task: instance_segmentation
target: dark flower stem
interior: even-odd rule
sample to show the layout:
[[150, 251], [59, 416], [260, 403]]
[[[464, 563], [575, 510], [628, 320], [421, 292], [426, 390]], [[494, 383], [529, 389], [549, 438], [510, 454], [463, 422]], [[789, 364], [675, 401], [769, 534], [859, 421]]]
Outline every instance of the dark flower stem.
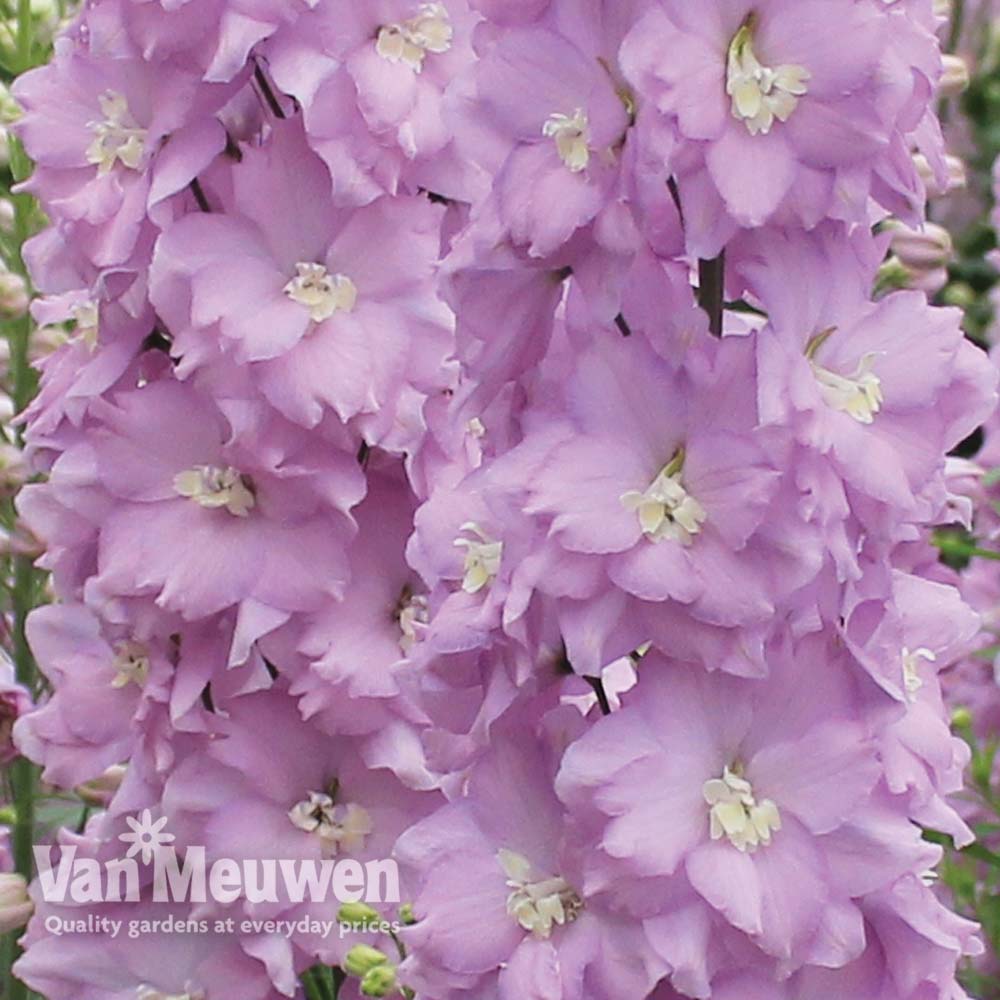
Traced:
[[254, 79], [261, 92], [263, 97], [269, 108], [276, 118], [284, 119], [286, 115], [259, 64], [256, 64], [254, 71]]
[[199, 179], [195, 178], [190, 185], [191, 190], [200, 210], [206, 213], [211, 213], [212, 210]]
[[623, 314], [619, 313], [616, 317], [614, 321], [619, 331], [623, 337], [629, 337], [632, 335], [632, 331], [628, 323]]
[[602, 714], [606, 716], [611, 714], [612, 710], [602, 679], [598, 677], [586, 677], [585, 679], [593, 689], [596, 695]]
[[714, 336], [721, 337], [723, 330], [725, 278], [725, 250], [716, 259], [699, 261], [699, 279], [698, 298], [699, 304], [709, 317], [710, 331]]

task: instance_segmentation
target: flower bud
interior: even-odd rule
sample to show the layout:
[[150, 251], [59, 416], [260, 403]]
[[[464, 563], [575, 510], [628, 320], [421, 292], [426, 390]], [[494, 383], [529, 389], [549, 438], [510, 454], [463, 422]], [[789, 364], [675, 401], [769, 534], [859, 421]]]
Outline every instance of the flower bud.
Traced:
[[9, 124], [15, 122], [21, 117], [22, 109], [6, 84], [0, 82], [0, 121]]
[[[10, 530], [0, 527], [0, 553], [7, 555], [17, 555], [28, 556], [33, 559], [39, 557], [45, 550], [45, 546], [22, 522], [17, 524]], [[4, 404], [8, 397], [0, 397], [0, 410], [4, 409]]]
[[947, 268], [942, 267], [927, 271], [916, 271], [912, 273], [907, 288], [923, 292], [930, 298], [936, 296], [948, 284], [950, 277]]
[[85, 804], [99, 808], [106, 808], [117, 791], [126, 773], [126, 766], [119, 764], [108, 768], [102, 775], [97, 778], [80, 785], [75, 789], [76, 793]]
[[0, 317], [7, 319], [14, 319], [24, 316], [27, 312], [30, 303], [30, 299], [25, 281], [20, 275], [8, 271], [0, 273]]
[[909, 287], [910, 272], [898, 257], [892, 256], [880, 265], [875, 284], [875, 294], [879, 297], [892, 291]]
[[395, 991], [397, 983], [396, 967], [386, 964], [371, 969], [361, 980], [360, 991], [364, 996], [382, 998]]
[[944, 293], [943, 298], [944, 304], [964, 309], [968, 309], [975, 304], [977, 297], [975, 290], [966, 282], [954, 282], [947, 287]]
[[930, 297], [934, 296], [948, 284], [949, 274], [946, 268], [942, 266], [931, 268], [914, 268], [909, 266], [896, 256], [892, 256], [883, 263], [878, 272], [875, 289], [876, 296], [881, 296], [895, 290], [905, 289], [922, 291]]
[[412, 903], [405, 903], [400, 906], [399, 911], [399, 919], [401, 923], [407, 926], [411, 926], [417, 923], [417, 920]]
[[971, 728], [972, 724], [972, 715], [968, 708], [963, 706], [955, 709], [952, 715], [951, 724], [954, 729], [959, 730], [967, 730]]
[[909, 268], [916, 270], [933, 270], [947, 265], [951, 259], [954, 251], [952, 237], [944, 227], [928, 222], [919, 229], [914, 229], [893, 219], [886, 227], [891, 234], [891, 247], [896, 256]]
[[377, 967], [388, 964], [388, 958], [384, 953], [368, 945], [357, 944], [348, 951], [343, 964], [344, 971], [349, 975], [363, 978], [368, 972]]
[[917, 153], [913, 158], [917, 171], [925, 185], [930, 196], [942, 196], [967, 187], [967, 173], [965, 163], [957, 156], [951, 155], [945, 156], [946, 176], [943, 182], [938, 178], [934, 169], [923, 154]]
[[33, 705], [31, 696], [27, 689], [16, 681], [14, 665], [6, 655], [1, 653], [2, 659], [0, 663], [0, 764], [8, 764], [19, 755], [13, 740], [13, 728], [18, 719], [32, 709]]
[[23, 875], [3, 872], [0, 876], [0, 933], [6, 933], [25, 926], [32, 913], [34, 906], [28, 895], [27, 883]]
[[358, 901], [343, 904], [338, 911], [337, 917], [340, 923], [363, 928], [380, 922], [381, 916], [377, 911], [363, 902]]
[[59, 4], [54, 0], [31, 0], [30, 5], [32, 16], [43, 19], [58, 19], [59, 15]]
[[13, 232], [15, 217], [15, 211], [13, 203], [10, 199], [4, 198], [0, 198], [0, 231], [9, 234]]
[[55, 326], [43, 326], [33, 330], [29, 343], [29, 353], [30, 359], [34, 364], [43, 360], [61, 347], [68, 341], [69, 337], [63, 328]]
[[9, 497], [16, 493], [26, 481], [30, 471], [21, 450], [13, 445], [0, 442], [0, 497]]
[[952, 98], [958, 96], [968, 88], [970, 81], [970, 74], [968, 65], [960, 55], [946, 54], [942, 56], [943, 72], [938, 84], [938, 95], [943, 98]]

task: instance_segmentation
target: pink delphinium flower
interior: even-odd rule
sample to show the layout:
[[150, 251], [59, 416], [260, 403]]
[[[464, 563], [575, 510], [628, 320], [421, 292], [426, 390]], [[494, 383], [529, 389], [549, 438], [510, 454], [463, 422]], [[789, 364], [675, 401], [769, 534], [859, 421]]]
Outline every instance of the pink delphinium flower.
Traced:
[[[105, 267], [126, 262], [138, 241], [153, 190], [174, 194], [225, 148], [225, 131], [212, 114], [226, 101], [229, 91], [222, 87], [206, 87], [180, 64], [148, 64], [137, 54], [115, 59], [88, 52], [84, 44], [65, 37], [58, 43], [55, 61], [22, 77], [15, 89], [27, 112], [18, 125], [25, 147], [38, 165], [27, 186], [56, 218], [73, 221], [76, 238], [96, 265]], [[174, 186], [176, 176], [187, 178]]]
[[[352, 529], [345, 513], [363, 494], [362, 476], [352, 456], [330, 449], [310, 455], [310, 443], [295, 426], [273, 419], [262, 427], [259, 408], [221, 412], [213, 401], [189, 386], [166, 381], [151, 384], [102, 403], [98, 426], [55, 464], [51, 479], [55, 485], [79, 462], [90, 467], [90, 487], [67, 480], [67, 489], [92, 494], [91, 509], [99, 512], [90, 528], [97, 571], [85, 588], [96, 601], [134, 594], [155, 596], [162, 606], [192, 619], [249, 601], [285, 612], [315, 608], [347, 578], [344, 547]], [[21, 505], [30, 521], [37, 506], [34, 492], [26, 491]], [[305, 567], [326, 567], [315, 582], [306, 582]], [[312, 483], [306, 491], [294, 488], [295, 481]], [[169, 440], [161, 433], [165, 424], [173, 429]], [[187, 548], [188, 556], [178, 559], [178, 546]], [[75, 519], [85, 519], [78, 505]]]
[[[630, 121], [629, 98], [616, 86], [615, 71], [600, 51], [589, 51], [562, 32], [540, 27], [510, 29], [486, 52], [475, 70], [475, 102], [467, 117], [472, 119], [459, 128], [458, 139], [466, 145], [469, 156], [496, 175], [494, 194], [497, 214], [513, 243], [527, 247], [533, 256], [549, 256], [570, 238], [577, 229], [593, 220], [611, 198]], [[483, 142], [480, 121], [486, 121], [495, 138]]]
[[[404, 728], [395, 734], [387, 725], [380, 735], [366, 740], [350, 736], [331, 736], [315, 722], [304, 723], [294, 700], [278, 688], [232, 700], [213, 740], [187, 756], [172, 773], [163, 792], [163, 807], [180, 844], [202, 844], [210, 863], [219, 858], [262, 859], [379, 861], [388, 857], [397, 836], [441, 803], [431, 775], [413, 758], [403, 779], [382, 763], [388, 743], [396, 738], [412, 749]], [[258, 916], [297, 918], [312, 915], [329, 920], [332, 900], [300, 903], [278, 891], [276, 901], [241, 901], [236, 905]], [[295, 941], [321, 954], [328, 963], [339, 964], [352, 942], [337, 934], [327, 940], [307, 932]], [[406, 899], [411, 890], [392, 886], [384, 880], [370, 887], [375, 906], [380, 897], [398, 889]], [[395, 901], [389, 899], [382, 908], [391, 917]]]
[[309, 664], [292, 679], [291, 692], [300, 698], [300, 706], [306, 717], [318, 716], [331, 731], [366, 733], [385, 726], [395, 711], [401, 711], [400, 675], [408, 670], [407, 658], [424, 638], [430, 613], [426, 588], [418, 574], [406, 564], [404, 556], [405, 541], [413, 531], [413, 500], [398, 470], [370, 476], [368, 496], [356, 510], [358, 535], [349, 551], [351, 583], [342, 600], [331, 600], [305, 622], [296, 647]]
[[[920, 292], [898, 292], [873, 304], [864, 290], [868, 265], [859, 266], [852, 246], [835, 239], [836, 230], [825, 227], [812, 236], [773, 233], [766, 243], [754, 237], [751, 253], [739, 265], [753, 294], [769, 306], [769, 324], [756, 334], [761, 422], [793, 429], [799, 442], [832, 461], [838, 476], [853, 490], [912, 518], [934, 478], [941, 482], [945, 454], [968, 435], [995, 408], [996, 374], [980, 352], [964, 336], [957, 311], [929, 307]], [[807, 277], [793, 287], [781, 281], [780, 274], [790, 266], [802, 267]], [[920, 367], [911, 364], [914, 350], [936, 360]], [[950, 405], [961, 390], [963, 406]]]
[[[227, 214], [202, 213], [186, 216], [166, 232], [159, 242], [151, 274], [151, 298], [175, 337], [173, 345], [183, 374], [203, 368], [222, 352], [248, 369], [261, 394], [276, 408], [305, 427], [315, 427], [330, 408], [344, 421], [362, 414], [375, 423], [391, 421], [404, 384], [427, 390], [437, 385], [449, 343], [449, 318], [430, 281], [438, 257], [441, 210], [424, 198], [386, 198], [356, 210], [335, 208], [327, 168], [307, 147], [298, 126], [290, 124], [279, 130], [267, 148], [247, 151], [233, 173], [233, 209]], [[232, 309], [231, 293], [234, 288], [248, 289], [240, 310]]]
[[[904, 49], [892, 47], [893, 34], [920, 29], [881, 5], [848, 1], [832, 4], [824, 2], [709, 3], [696, 8], [679, 0], [657, 4], [636, 24], [623, 49], [622, 62], [635, 89], [673, 123], [682, 139], [675, 162], [681, 196], [694, 227], [688, 232], [691, 249], [703, 256], [713, 256], [737, 226], [756, 227], [782, 216], [809, 227], [829, 215], [865, 220], [866, 198], [874, 190], [878, 195], [900, 161], [907, 162], [903, 135], [916, 126], [911, 109], [888, 99], [888, 68]], [[930, 100], [929, 67], [918, 65], [905, 80], [911, 101]], [[908, 192], [917, 190], [916, 169], [910, 160], [907, 173], [894, 182]], [[664, 51], [676, 52], [675, 58], [661, 58]]]
[[[685, 884], [763, 950], [793, 968], [812, 960], [842, 966], [864, 947], [861, 915], [837, 869], [840, 855], [855, 836], [871, 837], [883, 823], [896, 830], [900, 855], [883, 859], [887, 879], [929, 854], [902, 819], [893, 819], [875, 795], [880, 769], [875, 748], [857, 717], [860, 701], [846, 666], [828, 658], [822, 640], [810, 640], [796, 648], [773, 646], [769, 660], [771, 675], [767, 682], [738, 680], [647, 655], [639, 664], [639, 682], [620, 711], [601, 721], [565, 755], [556, 788], [580, 824], [581, 835], [593, 843], [585, 886], [614, 893], [646, 918], [671, 910], [671, 901]], [[812, 663], [818, 672], [796, 678], [796, 667]], [[584, 818], [595, 809], [601, 818]]]
[[[690, 363], [676, 370], [659, 358], [639, 339], [620, 339], [581, 354], [566, 389], [565, 412], [539, 435], [526, 437], [522, 465], [527, 511], [546, 520], [549, 537], [536, 571], [539, 588], [558, 594], [559, 578], [568, 572], [577, 576], [573, 596], [589, 596], [610, 582], [638, 598], [651, 601], [674, 600], [691, 607], [695, 616], [713, 625], [743, 624], [771, 613], [767, 578], [757, 578], [757, 559], [748, 546], [763, 521], [779, 479], [763, 439], [745, 430], [756, 423], [752, 398], [730, 396], [732, 388], [752, 373], [739, 343], [691, 356]], [[738, 569], [744, 551], [750, 556], [743, 574]]]
[[413, 827], [397, 843], [397, 853], [420, 887], [413, 907], [418, 922], [404, 935], [410, 955], [401, 971], [423, 994], [450, 998], [464, 995], [470, 990], [503, 998], [519, 996], [542, 985], [550, 995], [567, 999], [632, 994], [646, 994], [663, 969], [635, 923], [619, 918], [581, 888], [580, 857], [571, 848], [565, 813], [552, 788], [554, 760], [551, 744], [578, 726], [580, 714], [567, 706], [540, 720], [530, 707], [525, 721], [515, 709], [494, 731], [495, 744], [472, 771], [465, 795]]
[[474, 60], [470, 37], [477, 18], [469, 12], [466, 0], [381, 0], [363, 5], [341, 2], [315, 5], [313, 12], [301, 18], [293, 29], [275, 36], [263, 51], [277, 83], [303, 106], [303, 122], [314, 149], [325, 159], [337, 183], [337, 198], [372, 198], [377, 191], [391, 193], [417, 185], [448, 197], [462, 196], [475, 189], [469, 165], [454, 152], [446, 110], [453, 84], [462, 78]]

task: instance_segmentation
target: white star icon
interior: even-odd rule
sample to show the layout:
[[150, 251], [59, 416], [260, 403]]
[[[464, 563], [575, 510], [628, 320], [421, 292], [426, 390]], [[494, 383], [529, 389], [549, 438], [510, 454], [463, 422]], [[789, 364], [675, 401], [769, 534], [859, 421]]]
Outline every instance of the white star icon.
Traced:
[[118, 835], [120, 840], [131, 844], [125, 857], [130, 858], [139, 853], [144, 864], [149, 864], [155, 853], [175, 840], [174, 834], [163, 831], [168, 819], [164, 816], [154, 822], [150, 809], [144, 809], [139, 820], [126, 816], [126, 820], [132, 831]]

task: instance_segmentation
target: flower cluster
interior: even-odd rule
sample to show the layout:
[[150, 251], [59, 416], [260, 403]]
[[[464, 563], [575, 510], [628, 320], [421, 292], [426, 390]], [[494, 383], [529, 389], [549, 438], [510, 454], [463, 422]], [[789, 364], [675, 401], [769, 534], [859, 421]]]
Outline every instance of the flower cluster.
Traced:
[[[95, 861], [113, 859], [137, 810], [168, 823], [179, 852], [200, 845], [211, 859], [398, 859], [404, 906], [376, 913], [402, 926], [387, 937], [361, 919], [347, 936], [314, 933], [321, 906], [284, 897], [173, 906], [173, 918], [280, 916], [294, 930], [129, 938], [55, 935], [49, 917], [80, 915], [81, 907], [37, 900], [16, 972], [49, 1000], [212, 1000], [325, 995], [314, 966], [335, 967], [340, 996], [608, 998], [956, 1000], [956, 963], [978, 949], [974, 926], [947, 910], [926, 883], [941, 854], [920, 828], [972, 839], [947, 797], [960, 786], [967, 749], [948, 729], [937, 673], [968, 651], [980, 624], [939, 570], [927, 529], [963, 515], [946, 478], [945, 456], [994, 410], [996, 370], [964, 337], [956, 310], [932, 308], [921, 290], [873, 294], [889, 242], [877, 224], [921, 226], [927, 190], [947, 187], [950, 171], [933, 108], [943, 71], [932, 0], [92, 0], [58, 42], [53, 62], [18, 81], [19, 134], [36, 166], [29, 184], [52, 224], [28, 245], [40, 324], [65, 331], [26, 417], [27, 452], [40, 480], [21, 491], [20, 515], [44, 545], [57, 601], [30, 617], [28, 635], [52, 693], [15, 727], [20, 748], [67, 789], [114, 774], [105, 809], [59, 844]], [[155, 916], [155, 903], [88, 905], [108, 919]]]

